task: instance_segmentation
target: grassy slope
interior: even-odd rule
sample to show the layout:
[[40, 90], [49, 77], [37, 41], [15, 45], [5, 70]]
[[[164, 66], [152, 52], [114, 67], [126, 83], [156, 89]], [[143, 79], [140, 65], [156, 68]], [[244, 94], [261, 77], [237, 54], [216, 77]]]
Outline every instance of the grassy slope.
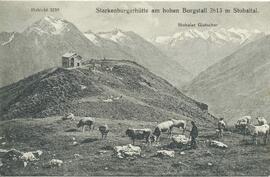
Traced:
[[253, 117], [263, 116], [270, 122], [270, 112], [269, 108], [270, 98], [270, 91], [269, 93], [270, 84], [269, 80], [270, 74], [269, 70], [270, 58], [270, 36], [268, 35], [263, 38], [248, 44], [229, 56], [207, 69], [194, 79], [186, 89], [188, 92], [187, 94], [195, 99], [208, 104], [210, 109], [210, 112], [219, 117], [224, 117], [228, 122], [232, 123], [236, 122], [238, 118], [245, 115], [249, 115]]
[[[89, 70], [90, 65], [77, 69], [73, 69], [69, 70], [61, 68], [57, 68], [41, 72], [9, 86], [0, 89], [0, 103], [1, 107], [0, 111], [1, 119], [7, 119], [23, 117], [43, 117], [59, 115], [63, 115], [64, 113], [71, 112], [79, 116], [93, 116], [107, 118], [142, 120], [146, 120], [150, 121], [157, 120], [162, 120], [170, 118], [181, 118], [185, 116], [202, 122], [207, 122], [212, 120], [212, 116], [200, 110], [203, 104], [191, 99], [183, 94], [166, 81], [158, 77], [142, 67], [132, 62], [107, 60], [105, 61], [94, 61], [96, 64], [101, 63], [103, 67], [98, 67], [94, 70]], [[115, 98], [120, 97], [122, 98], [111, 102], [104, 102], [111, 96]], [[80, 87], [85, 85], [85, 90]]]
[[[159, 146], [148, 147], [142, 142], [137, 142], [142, 148], [142, 152], [143, 156], [136, 159], [119, 159], [114, 156], [111, 148], [117, 145], [125, 145], [131, 142], [124, 134], [125, 129], [130, 126], [139, 128], [146, 127], [153, 128], [156, 123], [152, 122], [124, 120], [114, 120], [101, 118], [97, 118], [97, 126], [105, 122], [111, 127], [111, 131], [108, 136], [108, 140], [100, 140], [100, 135], [98, 131], [89, 132], [83, 133], [79, 130], [72, 132], [67, 132], [67, 130], [74, 129], [80, 117], [76, 117], [76, 121], [63, 121], [58, 117], [49, 117], [45, 119], [17, 119], [0, 122], [0, 136], [5, 136], [6, 145], [0, 145], [3, 149], [15, 148], [22, 151], [38, 150], [39, 149], [44, 152], [39, 161], [29, 163], [25, 168], [23, 167], [0, 168], [0, 175], [270, 175], [269, 165], [270, 161], [269, 154], [270, 144], [255, 146], [244, 142], [241, 135], [235, 134], [226, 134], [222, 141], [230, 147], [225, 150], [213, 148], [206, 145], [205, 140], [213, 136], [214, 130], [203, 126], [199, 126], [200, 133], [199, 138], [199, 148], [196, 150], [185, 150], [186, 155], [180, 155], [181, 150], [175, 149], [177, 155], [173, 158], [167, 158], [161, 159], [153, 156], [157, 150], [163, 148]], [[53, 158], [64, 160], [64, 166], [57, 168], [46, 168], [46, 163]], [[164, 134], [161, 140], [161, 145], [167, 145], [170, 141]], [[72, 146], [73, 136], [80, 144], [77, 146]], [[99, 154], [98, 151], [106, 149], [107, 153]], [[79, 159], [74, 158], [76, 153], [83, 157]], [[207, 155], [207, 151], [211, 151], [212, 155]], [[214, 166], [207, 166], [208, 161]], [[178, 129], [173, 133], [180, 133]], [[178, 162], [182, 162], [183, 166]]]

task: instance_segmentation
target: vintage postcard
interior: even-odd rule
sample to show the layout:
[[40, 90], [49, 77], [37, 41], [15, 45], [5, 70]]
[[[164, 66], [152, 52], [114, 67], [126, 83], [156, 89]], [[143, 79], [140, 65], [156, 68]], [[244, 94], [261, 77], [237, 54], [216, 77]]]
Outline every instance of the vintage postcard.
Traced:
[[270, 135], [269, 130], [270, 106], [270, 2], [218, 1], [189, 2], [184, 1], [15, 1], [0, 1], [0, 175], [5, 176], [159, 176], [270, 176]]

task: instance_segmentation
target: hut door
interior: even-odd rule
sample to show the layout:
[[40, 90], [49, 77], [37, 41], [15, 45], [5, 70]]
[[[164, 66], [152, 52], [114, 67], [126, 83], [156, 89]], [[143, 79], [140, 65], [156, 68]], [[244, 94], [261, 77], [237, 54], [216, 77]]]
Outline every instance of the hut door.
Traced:
[[70, 66], [73, 67], [74, 67], [74, 58], [71, 58], [71, 62]]

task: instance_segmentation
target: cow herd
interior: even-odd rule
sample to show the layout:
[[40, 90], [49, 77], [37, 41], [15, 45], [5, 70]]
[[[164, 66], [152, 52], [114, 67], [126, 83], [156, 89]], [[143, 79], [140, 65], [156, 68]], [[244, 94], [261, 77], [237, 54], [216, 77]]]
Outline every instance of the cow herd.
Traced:
[[257, 124], [255, 125], [252, 124], [252, 120], [251, 116], [244, 116], [237, 120], [236, 125], [235, 123], [235, 128], [241, 132], [241, 133], [245, 135], [249, 134], [253, 137], [253, 141], [256, 145], [257, 143], [257, 139], [258, 137], [262, 137], [263, 139], [265, 144], [267, 143], [267, 139], [269, 135], [269, 126], [267, 123], [266, 119], [263, 117], [258, 117], [256, 118], [257, 122]]
[[[175, 128], [182, 128], [183, 130], [183, 134], [185, 133], [186, 127], [187, 124], [185, 120], [179, 120], [173, 119], [166, 121], [162, 122], [155, 127], [153, 132], [150, 128], [137, 129], [133, 128], [128, 128], [125, 133], [132, 141], [134, 145], [136, 140], [145, 140], [146, 144], [150, 144], [153, 142], [158, 142], [161, 134], [167, 132], [170, 138], [171, 138], [172, 134], [172, 129]], [[89, 127], [89, 131], [94, 130], [95, 124], [95, 118], [91, 117], [85, 117], [81, 119], [80, 119], [77, 125], [77, 128], [82, 128], [82, 131], [85, 132], [85, 127]], [[102, 139], [106, 139], [108, 134], [110, 130], [107, 124], [103, 124], [98, 127], [99, 132], [101, 133], [101, 137]], [[61, 118], [63, 119], [61, 120], [75, 120], [73, 115], [74, 114], [70, 113]]]
[[[186, 130], [187, 124], [186, 120], [181, 120], [171, 119], [160, 123], [155, 127], [153, 131], [149, 128], [138, 129], [134, 128], [128, 128], [125, 133], [131, 140], [134, 145], [136, 140], [145, 140], [146, 143], [151, 145], [152, 142], [159, 142], [160, 136], [163, 133], [167, 132], [170, 139], [172, 136], [172, 132], [173, 128], [181, 128], [184, 134]], [[252, 136], [254, 144], [257, 144], [257, 138], [261, 136], [266, 144], [269, 133], [269, 126], [265, 118], [261, 117], [256, 118], [258, 123], [254, 125], [250, 122], [252, 122], [251, 116], [244, 116], [237, 120], [235, 124], [235, 129], [239, 131], [246, 136], [248, 134]], [[90, 130], [93, 130], [95, 125], [95, 118], [91, 117], [85, 117], [80, 119], [77, 125], [78, 129], [81, 127], [83, 132], [85, 131], [85, 127], [88, 126]], [[107, 124], [103, 124], [98, 127], [98, 129], [101, 134], [102, 139], [106, 139], [108, 134], [110, 130]], [[217, 134], [219, 138], [223, 136], [223, 130], [225, 127], [225, 123], [222, 118], [218, 123]], [[68, 114], [62, 118], [63, 120], [70, 119], [74, 119], [74, 114]]]

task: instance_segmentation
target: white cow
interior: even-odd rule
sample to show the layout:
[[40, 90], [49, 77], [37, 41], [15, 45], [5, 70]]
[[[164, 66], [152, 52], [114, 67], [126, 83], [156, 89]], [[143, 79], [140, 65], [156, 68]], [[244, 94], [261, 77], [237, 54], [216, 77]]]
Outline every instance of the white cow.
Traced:
[[170, 121], [161, 122], [163, 123], [158, 124], [153, 133], [153, 134], [156, 138], [154, 139], [157, 141], [159, 141], [160, 136], [162, 132], [168, 132], [169, 136], [170, 137], [171, 137], [172, 131], [172, 130], [174, 123], [172, 120], [168, 120]]
[[180, 126], [183, 130], [183, 135], [185, 133], [186, 127], [187, 124], [185, 120], [178, 120], [172, 119], [173, 123], [173, 127], [175, 127], [180, 128]]
[[250, 124], [251, 120], [251, 116], [245, 116], [241, 117], [239, 120], [238, 118], [236, 125], [235, 123], [235, 128], [239, 130], [241, 131], [239, 132], [246, 134], [247, 124]]
[[253, 138], [253, 141], [256, 145], [257, 143], [257, 137], [260, 136], [264, 138], [264, 142], [265, 144], [267, 143], [267, 139], [269, 134], [269, 125], [267, 124], [262, 125], [258, 126], [252, 125], [253, 124], [248, 124], [247, 127], [249, 129], [250, 133], [251, 134]]
[[258, 117], [256, 118], [258, 122], [258, 125], [263, 125], [267, 124], [267, 120], [263, 117]]
[[241, 123], [242, 122], [250, 123], [251, 121], [251, 116], [244, 116], [240, 118], [240, 120], [239, 118], [237, 122]]

